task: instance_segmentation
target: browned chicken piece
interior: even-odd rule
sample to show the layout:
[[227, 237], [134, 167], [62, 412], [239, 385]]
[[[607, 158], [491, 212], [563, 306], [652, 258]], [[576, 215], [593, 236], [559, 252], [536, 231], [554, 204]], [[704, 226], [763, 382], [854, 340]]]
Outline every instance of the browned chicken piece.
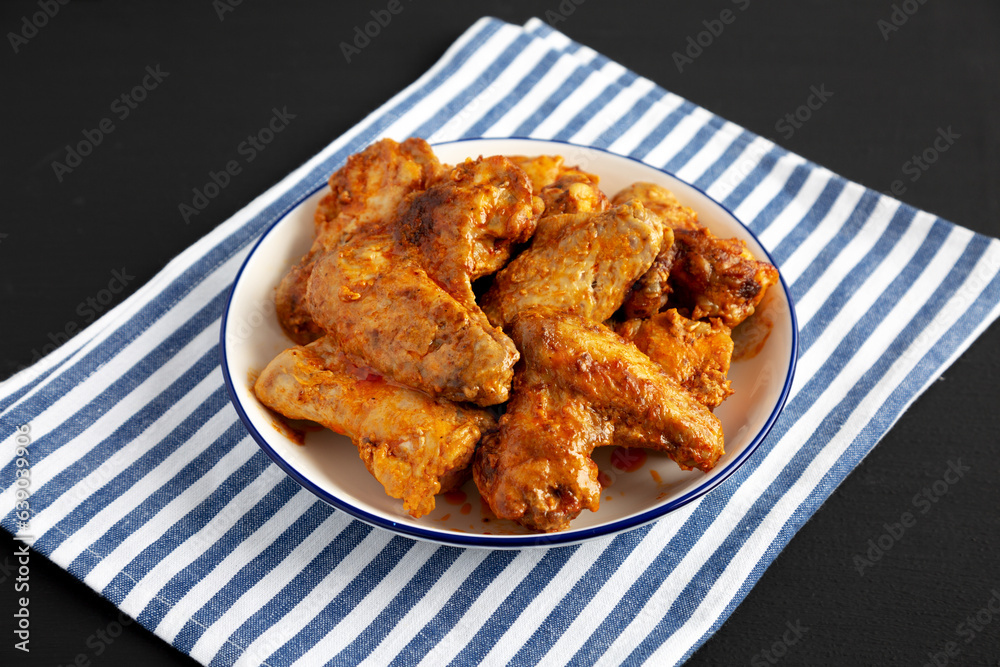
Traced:
[[[666, 305], [670, 292], [668, 277], [676, 254], [673, 246], [674, 234], [665, 232], [664, 241], [657, 257], [649, 271], [638, 279], [625, 299], [624, 308], [626, 316], [630, 318], [649, 318], [659, 312]], [[646, 182], [636, 182], [617, 193], [611, 201], [614, 206], [634, 199], [640, 201], [648, 210], [662, 217], [665, 228], [672, 230], [681, 229], [701, 229], [696, 212], [689, 208], [682, 206], [671, 191], [655, 184]]]
[[506, 401], [518, 353], [509, 338], [492, 326], [474, 301], [469, 280], [500, 264], [509, 254], [509, 244], [530, 234], [534, 226], [526, 175], [510, 161], [498, 156], [465, 163], [454, 170], [451, 179], [406, 200], [398, 216], [390, 220], [358, 227], [316, 262], [308, 286], [309, 309], [313, 319], [338, 341], [344, 351], [397, 382], [449, 399], [491, 405]]
[[741, 239], [719, 239], [706, 229], [693, 231], [675, 230], [675, 259], [670, 272], [670, 284], [673, 291], [669, 300], [669, 305], [688, 310], [692, 319], [718, 317], [728, 327], [733, 328], [752, 315], [769, 287], [779, 281], [778, 271], [773, 265], [755, 259]]
[[565, 167], [562, 156], [542, 156], [534, 157], [513, 156], [509, 157], [527, 173], [531, 181], [533, 195], [540, 198], [544, 209], [543, 216], [549, 216], [567, 213], [577, 213], [607, 210], [610, 206], [607, 196], [599, 189], [599, 176], [581, 170], [577, 167]]
[[308, 295], [312, 315], [339, 343], [345, 351], [394, 381], [449, 399], [491, 405], [507, 400], [515, 362], [519, 356], [512, 342], [500, 331], [493, 328], [481, 311], [465, 306], [434, 282], [414, 259], [398, 251], [390, 233], [380, 235], [357, 235], [334, 252], [326, 253], [315, 265], [310, 281]]
[[548, 156], [544, 155], [531, 157], [515, 155], [507, 157], [520, 167], [528, 176], [532, 185], [532, 193], [539, 196], [543, 188], [555, 182], [564, 171], [563, 165], [564, 161], [562, 156]]
[[714, 409], [733, 393], [727, 378], [734, 346], [731, 336], [731, 330], [718, 319], [705, 322], [688, 319], [679, 314], [676, 309], [670, 309], [647, 320], [629, 320], [618, 327], [618, 333], [634, 344], [661, 367], [668, 376], [690, 392], [697, 400], [710, 409]]
[[535, 384], [520, 371], [515, 379], [515, 388], [505, 414], [500, 419], [501, 429], [484, 437], [474, 459], [473, 475], [484, 501], [498, 517], [510, 519], [535, 530], [554, 531], [569, 528], [569, 522], [585, 509], [597, 512], [600, 502], [601, 486], [598, 480], [598, 468], [590, 456], [595, 447], [610, 445], [614, 427], [572, 391]]
[[625, 297], [623, 306], [626, 317], [633, 318], [648, 318], [659, 312], [667, 303], [671, 290], [669, 283], [670, 272], [676, 255], [674, 247], [674, 231], [670, 228], [665, 226], [661, 248], [651, 266], [633, 285]]
[[688, 207], [682, 206], [673, 193], [664, 187], [649, 182], [636, 182], [617, 193], [611, 200], [612, 205], [618, 205], [633, 199], [640, 201], [647, 209], [663, 218], [665, 226], [674, 229], [687, 229], [694, 230], [702, 228], [697, 218], [697, 213]]
[[607, 211], [611, 207], [608, 198], [599, 188], [599, 177], [573, 168], [568, 170], [553, 183], [543, 188], [539, 194], [545, 205], [544, 216], [573, 213], [598, 212]]
[[465, 162], [452, 169], [449, 175], [426, 190], [410, 196], [396, 229], [402, 242], [417, 249], [420, 254], [420, 263], [440, 286], [466, 306], [476, 308], [471, 281], [497, 271], [509, 260], [513, 245], [527, 241], [535, 230], [537, 215], [531, 206], [531, 184], [523, 170], [501, 155]]
[[493, 284], [482, 300], [482, 308], [495, 326], [507, 326], [518, 312], [541, 306], [554, 308], [598, 321], [606, 320], [619, 308], [631, 284], [649, 268], [662, 242], [662, 227], [657, 217], [648, 214], [640, 203], [632, 202], [601, 213], [589, 213], [544, 217], [530, 246], [497, 274]]
[[304, 344], [321, 336], [324, 332], [312, 319], [304, 297], [313, 266], [321, 254], [339, 243], [342, 235], [364, 226], [383, 223], [394, 215], [405, 197], [412, 192], [424, 189], [442, 175], [442, 168], [427, 142], [418, 138], [411, 138], [400, 144], [390, 139], [384, 139], [349, 157], [345, 165], [329, 178], [331, 192], [320, 201], [314, 217], [316, 238], [310, 250], [290, 271], [278, 286], [275, 297], [278, 319], [286, 333], [297, 343]]
[[367, 375], [349, 362], [328, 338], [322, 338], [307, 346], [291, 348], [277, 356], [260, 375], [254, 387], [257, 397], [267, 406], [289, 418], [315, 421], [336, 432], [347, 435], [357, 447], [361, 459], [389, 496], [403, 500], [404, 508], [415, 518], [433, 511], [435, 494], [453, 489], [464, 480], [476, 446], [482, 435], [496, 429], [495, 421], [487, 411], [432, 398], [421, 392], [387, 383], [378, 375]]
[[499, 433], [482, 441], [472, 471], [481, 495], [497, 515], [541, 531], [564, 530], [583, 508], [595, 511], [599, 504], [598, 470], [589, 457], [593, 447], [610, 444], [641, 446], [665, 452], [684, 469], [711, 470], [724, 452], [723, 429], [718, 419], [633, 345], [599, 323], [545, 308], [520, 313], [512, 325], [512, 335], [525, 360], [518, 372], [514, 397], [500, 421]]

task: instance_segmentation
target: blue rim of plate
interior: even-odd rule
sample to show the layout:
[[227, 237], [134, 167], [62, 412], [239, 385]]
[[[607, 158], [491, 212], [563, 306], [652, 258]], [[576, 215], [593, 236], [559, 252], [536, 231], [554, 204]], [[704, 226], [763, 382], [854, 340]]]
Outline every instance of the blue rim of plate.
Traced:
[[[475, 534], [428, 530], [396, 522], [360, 509], [322, 489], [281, 457], [255, 427], [243, 407], [229, 372], [226, 348], [226, 333], [229, 314], [235, 292], [245, 269], [261, 244], [274, 229], [306, 200], [328, 185], [324, 183], [303, 196], [272, 223], [253, 246], [236, 275], [221, 320], [219, 345], [222, 373], [229, 397], [245, 427], [267, 456], [301, 486], [328, 504], [370, 525], [412, 538], [451, 546], [502, 549], [569, 546], [600, 537], [637, 529], [676, 510], [705, 495], [720, 485], [738, 470], [758, 448], [770, 431], [784, 407], [790, 392], [797, 364], [798, 326], [793, 298], [783, 276], [779, 271], [779, 281], [788, 304], [792, 331], [789, 367], [778, 401], [763, 426], [741, 453], [714, 477], [678, 498], [642, 513], [590, 528], [551, 533], [483, 536]], [[731, 211], [700, 188], [666, 170], [648, 164], [634, 157], [619, 154], [599, 147], [587, 146], [564, 141], [526, 137], [479, 137], [434, 143], [433, 147], [472, 142], [520, 140], [541, 143], [554, 143], [587, 150], [592, 150], [631, 161], [663, 173], [687, 185], [713, 202], [744, 229], [763, 251], [768, 261], [774, 265], [774, 260], [755, 234]]]

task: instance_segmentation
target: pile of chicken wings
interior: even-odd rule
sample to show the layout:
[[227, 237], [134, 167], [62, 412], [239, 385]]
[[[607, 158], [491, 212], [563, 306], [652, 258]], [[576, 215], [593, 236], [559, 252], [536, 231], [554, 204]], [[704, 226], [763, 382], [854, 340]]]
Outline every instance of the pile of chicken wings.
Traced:
[[311, 420], [351, 438], [368, 470], [413, 517], [421, 517], [435, 508], [435, 495], [459, 487], [472, 475], [484, 501], [496, 515], [538, 531], [564, 530], [583, 509], [598, 510], [601, 490], [592, 452], [598, 446], [641, 447], [664, 452], [682, 468], [709, 471], [724, 453], [723, 427], [712, 411], [732, 392], [727, 376], [733, 350], [731, 330], [751, 315], [779, 274], [771, 264], [754, 259], [741, 240], [716, 238], [666, 188], [637, 182], [609, 199], [599, 188], [599, 177], [564, 164], [560, 156], [490, 156], [452, 166], [441, 164], [425, 140], [412, 138], [400, 143], [386, 138], [355, 154], [329, 179], [330, 191], [318, 204], [313, 245], [276, 288], [275, 301], [279, 322], [296, 345], [278, 355], [259, 376], [253, 389], [262, 403], [288, 418]]

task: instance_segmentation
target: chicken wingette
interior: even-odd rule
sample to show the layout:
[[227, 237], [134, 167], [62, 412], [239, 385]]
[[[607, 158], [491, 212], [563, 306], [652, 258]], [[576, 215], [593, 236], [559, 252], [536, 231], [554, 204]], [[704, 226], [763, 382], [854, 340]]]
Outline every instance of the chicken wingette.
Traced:
[[357, 448], [361, 459], [389, 496], [403, 500], [404, 508], [416, 518], [434, 509], [436, 494], [450, 490], [465, 480], [474, 450], [482, 435], [495, 429], [495, 421], [486, 410], [431, 397], [422, 392], [388, 383], [383, 379], [353, 365], [329, 338], [323, 337], [308, 345], [290, 348], [271, 361], [257, 379], [254, 389], [259, 401], [290, 419], [311, 420], [350, 438]]
[[606, 445], [640, 446], [667, 453], [683, 469], [711, 470], [725, 451], [722, 424], [714, 415], [637, 348], [601, 324], [568, 313], [547, 309], [536, 309], [519, 314], [511, 326], [512, 335], [525, 360], [516, 373], [514, 396], [500, 420], [499, 432], [483, 439], [473, 465], [473, 475], [482, 497], [498, 517], [514, 520], [532, 529], [548, 531], [565, 529], [583, 509], [597, 510], [600, 499], [599, 471], [590, 456], [594, 447]]

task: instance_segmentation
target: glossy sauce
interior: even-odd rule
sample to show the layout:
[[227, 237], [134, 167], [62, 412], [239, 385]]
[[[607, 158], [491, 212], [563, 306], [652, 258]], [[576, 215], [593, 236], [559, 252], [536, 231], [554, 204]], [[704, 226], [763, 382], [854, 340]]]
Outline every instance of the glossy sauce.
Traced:
[[644, 449], [638, 448], [615, 447], [610, 457], [611, 463], [614, 467], [625, 472], [633, 472], [641, 468], [645, 463], [647, 459], [647, 454]]
[[449, 505], [459, 506], [466, 502], [467, 498], [467, 494], [461, 490], [455, 490], [443, 494], [444, 499]]

